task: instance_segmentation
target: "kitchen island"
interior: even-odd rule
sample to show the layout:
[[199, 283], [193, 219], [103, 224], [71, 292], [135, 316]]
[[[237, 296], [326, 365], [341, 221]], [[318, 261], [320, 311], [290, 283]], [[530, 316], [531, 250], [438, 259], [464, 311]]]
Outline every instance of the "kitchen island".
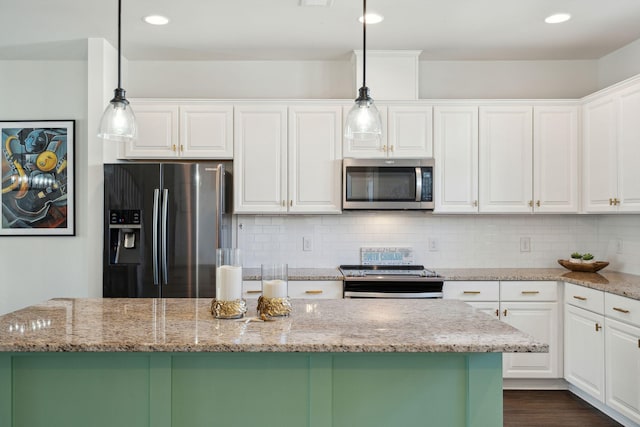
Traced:
[[549, 346], [459, 301], [431, 300], [293, 300], [293, 315], [266, 322], [256, 320], [253, 306], [244, 320], [214, 320], [209, 311], [210, 299], [55, 299], [0, 317], [0, 426], [8, 426], [198, 426], [425, 426], [502, 426], [502, 352], [547, 352]]

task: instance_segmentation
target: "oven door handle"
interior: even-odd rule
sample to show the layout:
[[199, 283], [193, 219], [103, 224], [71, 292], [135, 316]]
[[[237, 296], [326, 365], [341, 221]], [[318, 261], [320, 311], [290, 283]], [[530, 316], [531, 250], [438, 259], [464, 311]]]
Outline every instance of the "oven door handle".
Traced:
[[415, 200], [416, 202], [420, 202], [422, 198], [422, 172], [421, 167], [417, 167], [415, 168], [416, 178], [416, 195]]
[[364, 292], [344, 291], [344, 298], [382, 298], [405, 299], [428, 298], [443, 298], [443, 292], [414, 292], [416, 293], [406, 292], [397, 293], [391, 292]]

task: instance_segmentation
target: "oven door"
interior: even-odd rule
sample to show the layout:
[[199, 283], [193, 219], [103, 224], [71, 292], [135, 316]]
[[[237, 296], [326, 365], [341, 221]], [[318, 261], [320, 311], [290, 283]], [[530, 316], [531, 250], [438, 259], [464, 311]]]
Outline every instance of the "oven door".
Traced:
[[353, 280], [345, 279], [344, 284], [344, 298], [402, 298], [406, 299], [443, 298], [443, 281], [414, 281], [416, 280], [409, 281], [387, 280], [382, 279], [371, 280], [355, 279]]
[[343, 164], [343, 209], [383, 209], [394, 210], [417, 209], [433, 209], [434, 205], [433, 190], [433, 174], [434, 164], [433, 159], [372, 160], [366, 159], [344, 159]]

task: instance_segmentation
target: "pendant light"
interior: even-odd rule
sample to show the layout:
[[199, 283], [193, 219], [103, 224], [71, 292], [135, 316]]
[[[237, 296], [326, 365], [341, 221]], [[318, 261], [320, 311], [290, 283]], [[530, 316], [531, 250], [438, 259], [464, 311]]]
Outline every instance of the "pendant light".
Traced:
[[347, 115], [344, 134], [345, 139], [349, 141], [356, 141], [366, 143], [380, 143], [382, 135], [382, 125], [380, 115], [378, 110], [374, 104], [373, 100], [369, 95], [369, 89], [366, 84], [366, 0], [363, 0], [363, 50], [362, 87], [359, 89], [359, 93], [354, 105]]
[[115, 141], [131, 141], [137, 137], [137, 128], [134, 115], [128, 101], [125, 96], [125, 90], [121, 88], [121, 0], [118, 0], [118, 86], [114, 91], [114, 97], [107, 106], [102, 116], [98, 136], [106, 140]]

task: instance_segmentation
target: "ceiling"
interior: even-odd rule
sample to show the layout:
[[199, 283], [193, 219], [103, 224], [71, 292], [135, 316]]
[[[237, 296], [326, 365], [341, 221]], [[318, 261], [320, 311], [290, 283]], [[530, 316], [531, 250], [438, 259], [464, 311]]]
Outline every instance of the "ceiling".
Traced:
[[[551, 60], [596, 59], [640, 38], [640, 0], [368, 0], [368, 9], [383, 14], [385, 21], [367, 27], [367, 50], [422, 50], [422, 60]], [[343, 60], [354, 50], [362, 48], [362, 26], [357, 20], [363, 10], [361, 0], [332, 0], [330, 7], [301, 7], [299, 0], [123, 0], [122, 49], [124, 56], [131, 60]], [[105, 38], [115, 46], [117, 41], [117, 0], [0, 0], [3, 27], [0, 42], [0, 59], [74, 59], [86, 57], [86, 38]], [[147, 14], [163, 14], [171, 19], [170, 24], [162, 27], [148, 25], [140, 19]], [[569, 12], [574, 18], [565, 24], [544, 24], [544, 17], [557, 12]]]

